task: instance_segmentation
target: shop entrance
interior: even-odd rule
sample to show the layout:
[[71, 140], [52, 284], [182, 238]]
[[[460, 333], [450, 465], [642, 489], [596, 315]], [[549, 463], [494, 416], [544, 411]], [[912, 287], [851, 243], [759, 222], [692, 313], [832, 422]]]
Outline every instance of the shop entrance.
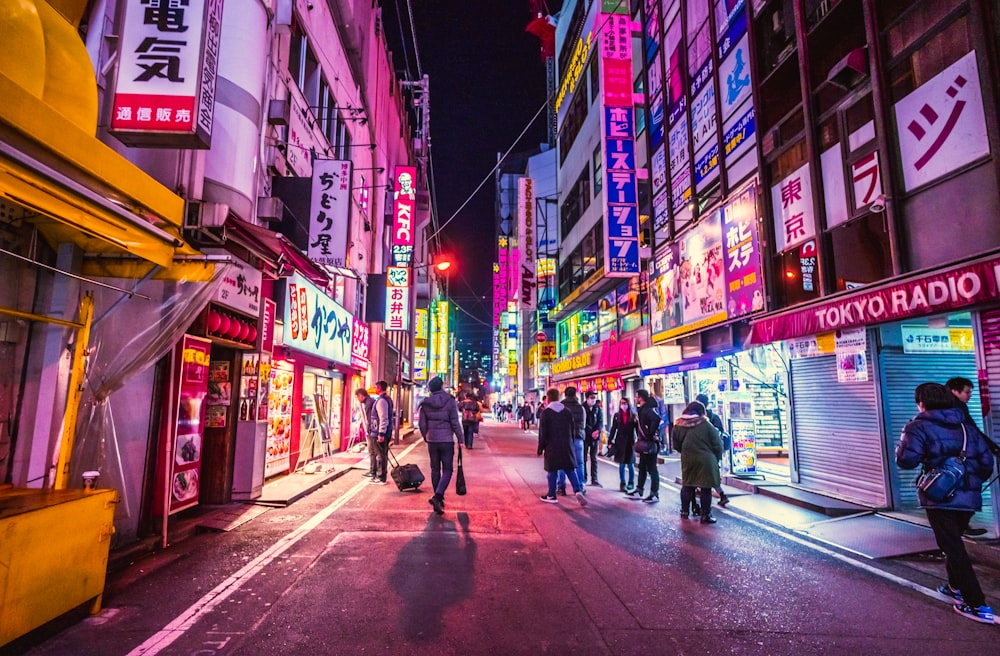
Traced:
[[[978, 389], [976, 343], [971, 312], [964, 312], [915, 319], [879, 326], [879, 349], [883, 412], [888, 445], [890, 477], [894, 509], [905, 512], [920, 511], [914, 481], [918, 472], [910, 470], [899, 470], [895, 465], [894, 453], [904, 425], [918, 413], [912, 396], [917, 385], [926, 382], [946, 383], [950, 378], [959, 377], [968, 378]], [[988, 489], [983, 496], [983, 512], [976, 515], [975, 522], [987, 526], [993, 526], [991, 494]], [[970, 398], [969, 411], [977, 425], [983, 430], [982, 410], [978, 390]]]
[[341, 449], [341, 409], [343, 405], [343, 393], [344, 383], [342, 374], [306, 367], [303, 377], [303, 382], [300, 442], [301, 446], [299, 462], [303, 463], [332, 453]]

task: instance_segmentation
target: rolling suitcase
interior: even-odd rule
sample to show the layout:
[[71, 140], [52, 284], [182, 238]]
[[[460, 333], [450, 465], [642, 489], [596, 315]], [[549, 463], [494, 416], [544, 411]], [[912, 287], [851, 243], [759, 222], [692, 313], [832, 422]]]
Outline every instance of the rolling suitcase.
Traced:
[[391, 466], [390, 475], [400, 491], [413, 490], [417, 490], [426, 478], [416, 464], [409, 464], [401, 465], [396, 459], [389, 448], [387, 451]]

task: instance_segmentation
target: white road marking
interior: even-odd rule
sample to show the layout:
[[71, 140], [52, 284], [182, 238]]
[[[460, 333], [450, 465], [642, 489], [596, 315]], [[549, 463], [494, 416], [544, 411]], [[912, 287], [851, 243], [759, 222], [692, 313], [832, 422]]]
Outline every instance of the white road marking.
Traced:
[[[293, 546], [364, 489], [368, 489], [371, 484], [366, 480], [360, 482], [300, 526], [281, 538], [265, 551], [226, 579], [183, 612], [167, 625], [130, 652], [127, 656], [152, 656], [167, 648], [193, 627], [198, 620], [205, 616], [279, 556]], [[418, 440], [405, 449], [398, 457], [403, 458], [423, 440]]]

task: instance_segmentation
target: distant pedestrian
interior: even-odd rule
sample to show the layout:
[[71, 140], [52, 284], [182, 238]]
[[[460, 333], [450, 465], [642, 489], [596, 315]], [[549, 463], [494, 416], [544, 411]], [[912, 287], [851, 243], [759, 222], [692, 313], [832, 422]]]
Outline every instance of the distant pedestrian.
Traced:
[[443, 514], [445, 506], [444, 496], [453, 474], [455, 443], [452, 436], [461, 444], [465, 438], [459, 418], [458, 404], [450, 394], [443, 390], [443, 380], [436, 376], [427, 383], [431, 394], [421, 402], [418, 424], [421, 433], [427, 445], [430, 461], [431, 477], [434, 493], [429, 501], [438, 515]]
[[661, 419], [658, 433], [661, 451], [665, 455], [671, 455], [672, 453], [670, 442], [666, 433], [668, 425], [668, 409], [662, 394], [657, 394], [653, 397], [656, 404], [657, 411]]
[[389, 384], [385, 381], [378, 381], [375, 386], [377, 395], [373, 404], [370, 426], [375, 439], [376, 453], [376, 475], [370, 483], [383, 485], [387, 484], [387, 473], [388, 455], [394, 422], [394, 412], [393, 401], [387, 392]]
[[[637, 420], [637, 432], [636, 439], [637, 443], [644, 440], [653, 443], [652, 450], [638, 454], [639, 467], [637, 487], [628, 493], [630, 498], [639, 499], [647, 503], [658, 503], [659, 475], [657, 466], [659, 453], [659, 431], [660, 417], [656, 407], [656, 403], [647, 390], [641, 389], [636, 392]], [[651, 479], [651, 486], [649, 497], [643, 498], [643, 490], [647, 476]]]
[[[619, 466], [620, 491], [626, 493], [635, 489], [635, 455], [634, 448], [636, 437], [637, 418], [628, 399], [623, 397], [619, 404], [619, 411], [614, 414], [608, 440], [608, 448], [609, 454]], [[626, 483], [626, 469], [629, 473]]]
[[597, 458], [600, 448], [604, 422], [603, 411], [598, 402], [595, 392], [586, 392], [585, 397], [585, 407], [584, 470], [583, 482], [587, 484], [587, 464], [590, 468], [589, 477], [590, 486], [602, 487], [598, 480], [598, 462]]
[[520, 407], [518, 413], [519, 416], [521, 429], [526, 432], [530, 429], [533, 413], [531, 406], [526, 400]]
[[475, 435], [478, 430], [478, 425], [482, 418], [480, 406], [472, 393], [466, 393], [463, 400], [459, 406], [462, 427], [464, 434], [464, 443], [467, 449], [473, 449], [473, 444]]
[[925, 511], [939, 548], [945, 553], [948, 585], [938, 586], [938, 592], [954, 600], [954, 612], [978, 622], [994, 623], [992, 608], [988, 605], [962, 539], [962, 533], [974, 513], [982, 509], [982, 485], [993, 472], [993, 457], [976, 426], [968, 424], [962, 411], [955, 403], [952, 393], [941, 384], [924, 382], [915, 389], [914, 397], [919, 413], [904, 427], [895, 454], [897, 465], [902, 469], [914, 469], [920, 466], [926, 471], [940, 465], [949, 457], [964, 455], [965, 474], [955, 495], [944, 501], [932, 501], [922, 490], [918, 490], [918, 498]]
[[[721, 417], [712, 410], [709, 405], [709, 400], [706, 394], [698, 394], [695, 400], [703, 405], [706, 410], [706, 419], [718, 430], [723, 447], [723, 452], [719, 459], [725, 464], [727, 454], [731, 447], [731, 439], [728, 433], [725, 429]], [[725, 507], [729, 502], [729, 497], [725, 494], [720, 481], [719, 485], [715, 486], [715, 490], [719, 496], [718, 506]]]
[[378, 441], [371, 429], [371, 422], [372, 412], [375, 401], [365, 388], [360, 388], [355, 391], [355, 395], [359, 405], [361, 421], [359, 423], [359, 437], [365, 440], [369, 458], [369, 470], [364, 476], [374, 479], [377, 475], [377, 459]]
[[559, 391], [553, 387], [546, 392], [548, 403], [539, 423], [538, 455], [544, 455], [544, 468], [547, 473], [548, 489], [547, 493], [541, 496], [541, 501], [549, 503], [557, 503], [556, 491], [557, 477], [560, 473], [568, 478], [577, 500], [582, 507], [588, 505], [578, 473], [578, 454], [574, 446], [577, 431], [575, 419], [570, 411], [559, 399]]
[[[577, 396], [577, 390], [575, 386], [567, 386], [565, 390], [562, 404], [571, 414], [574, 424], [572, 448], [574, 449], [578, 478], [582, 483], [585, 479], [584, 468], [584, 444], [586, 413]], [[566, 496], [566, 475], [561, 471], [557, 478], [557, 487], [560, 495]]]

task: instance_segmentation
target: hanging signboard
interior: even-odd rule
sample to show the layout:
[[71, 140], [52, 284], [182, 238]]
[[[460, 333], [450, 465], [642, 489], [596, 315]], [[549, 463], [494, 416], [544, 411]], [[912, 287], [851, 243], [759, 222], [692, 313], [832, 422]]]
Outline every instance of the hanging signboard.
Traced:
[[224, 0], [187, 0], [175, 3], [129, 0], [125, 5], [123, 22], [119, 33], [118, 72], [113, 98], [110, 130], [121, 142], [134, 147], [211, 148], [211, 142]]
[[725, 205], [722, 210], [723, 222], [725, 276], [727, 283], [727, 310], [729, 319], [764, 310], [764, 291], [758, 231], [758, 212], [755, 187], [751, 185]]
[[226, 265], [222, 277], [222, 281], [214, 297], [213, 302], [255, 317], [260, 314], [261, 300], [262, 274], [259, 270], [230, 254], [226, 252], [226, 257], [230, 259], [230, 263]]
[[287, 280], [287, 292], [283, 317], [284, 321], [283, 342], [286, 346], [319, 356], [340, 364], [350, 365], [351, 359], [353, 316], [318, 287], [297, 273]]
[[177, 398], [178, 402], [176, 419], [174, 423], [173, 457], [169, 464], [170, 496], [168, 502], [168, 510], [171, 514], [198, 504], [200, 488], [200, 473], [205, 425], [211, 351], [211, 341], [184, 334], [175, 354], [178, 364]]
[[318, 159], [314, 161], [312, 175], [308, 249], [307, 254], [310, 259], [319, 264], [344, 268], [347, 258], [351, 188], [352, 165], [350, 161]]
[[809, 164], [807, 163], [772, 187], [772, 206], [774, 210], [775, 240], [775, 252], [782, 252], [814, 238], [816, 233]]

